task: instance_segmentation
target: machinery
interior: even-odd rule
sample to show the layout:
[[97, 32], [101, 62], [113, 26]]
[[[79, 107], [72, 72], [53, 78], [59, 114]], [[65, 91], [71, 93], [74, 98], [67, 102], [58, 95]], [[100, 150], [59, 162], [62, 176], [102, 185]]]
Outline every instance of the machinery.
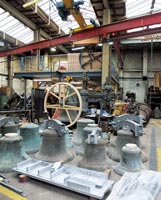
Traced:
[[129, 103], [125, 102], [116, 102], [114, 105], [114, 109], [113, 113], [114, 115], [118, 115], [127, 114], [129, 109]]
[[63, 21], [67, 21], [67, 17], [71, 14], [71, 12], [76, 14], [80, 14], [79, 9], [79, 5], [85, 4], [84, 3], [84, 1], [82, 0], [78, 0], [80, 1], [68, 1], [70, 2], [64, 1], [59, 1], [57, 2], [57, 6], [58, 12], [60, 16]]
[[[17, 114], [17, 116], [19, 116], [21, 118], [25, 116], [27, 118], [31, 118], [30, 113], [32, 109], [32, 96], [30, 95], [29, 94], [26, 98], [23, 92], [21, 95], [20, 95], [14, 91], [12, 91], [12, 89], [8, 87], [3, 87], [7, 89], [3, 90], [5, 89], [0, 88], [0, 114], [5, 115]], [[8, 92], [9, 91], [11, 92]]]
[[[128, 114], [141, 115], [141, 116], [143, 120], [144, 125], [146, 125], [148, 122], [152, 114], [152, 110], [148, 104], [144, 103], [140, 103], [136, 102], [133, 98], [128, 98], [129, 100], [125, 102], [121, 101], [122, 102], [117, 102], [114, 104], [114, 108], [113, 115], [117, 116], [119, 115]], [[130, 100], [132, 99], [132, 101]]]
[[104, 109], [108, 111], [110, 114], [112, 110], [112, 104], [115, 99], [115, 93], [114, 93], [111, 85], [105, 84], [103, 89], [102, 89], [98, 91], [90, 91], [88, 96], [88, 100], [91, 104], [92, 103], [96, 104], [96, 106], [98, 105], [100, 109]]

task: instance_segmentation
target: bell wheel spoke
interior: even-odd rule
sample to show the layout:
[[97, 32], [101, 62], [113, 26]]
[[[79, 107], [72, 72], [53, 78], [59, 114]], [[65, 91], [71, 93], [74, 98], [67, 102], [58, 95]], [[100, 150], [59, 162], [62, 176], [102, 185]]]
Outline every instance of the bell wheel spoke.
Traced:
[[61, 98], [55, 94], [55, 93], [50, 91], [50, 94], [54, 97], [58, 99]]
[[51, 105], [47, 104], [46, 107], [46, 108], [50, 109], [48, 108], [56, 108], [57, 110], [57, 108], [61, 109], [59, 104], [49, 104]]
[[70, 122], [71, 124], [72, 122], [72, 120], [69, 113], [67, 109], [65, 109], [66, 112], [69, 120]]
[[67, 105], [64, 105], [64, 107], [63, 108], [67, 110], [73, 110], [77, 111], [81, 108], [79, 107]]
[[75, 95], [77, 94], [74, 92], [70, 94], [69, 94], [64, 97], [64, 99], [66, 99]]

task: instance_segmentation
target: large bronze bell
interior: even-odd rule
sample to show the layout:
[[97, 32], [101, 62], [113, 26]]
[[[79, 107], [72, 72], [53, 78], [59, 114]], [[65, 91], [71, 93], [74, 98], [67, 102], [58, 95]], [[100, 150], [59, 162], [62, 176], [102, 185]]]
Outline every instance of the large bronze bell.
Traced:
[[108, 168], [110, 168], [109, 160], [108, 159], [106, 155], [105, 146], [105, 141], [103, 139], [99, 139], [98, 142], [98, 144], [88, 144], [86, 140], [85, 145], [85, 151], [83, 157], [79, 163], [78, 166], [81, 167], [88, 169], [99, 171], [104, 171]]
[[94, 124], [94, 120], [86, 118], [81, 118], [83, 119], [79, 119], [77, 122], [77, 126], [76, 131], [75, 131], [73, 136], [72, 141], [74, 144], [80, 146], [83, 141], [83, 129], [89, 125], [87, 124]]
[[114, 167], [114, 170], [117, 174], [122, 175], [126, 172], [138, 172], [144, 169], [144, 166], [142, 165], [141, 156], [141, 151], [139, 147], [138, 148], [136, 144], [132, 144], [128, 143], [130, 144], [126, 144], [122, 149], [121, 159], [119, 163]]
[[20, 128], [20, 135], [21, 135], [23, 139], [23, 143], [26, 153], [35, 153], [40, 150], [41, 144], [42, 143], [41, 138], [39, 132], [39, 126], [36, 124], [31, 123], [27, 123], [23, 125]]
[[99, 136], [102, 136], [102, 130], [99, 126], [98, 128], [98, 124], [97, 124], [91, 123], [93, 124], [88, 124], [84, 129], [83, 127], [82, 141], [81, 145], [76, 148], [76, 154], [82, 156], [83, 156], [85, 147], [85, 142], [88, 137], [88, 135], [89, 135], [91, 134], [93, 130], [97, 130], [99, 134]]
[[18, 131], [18, 125], [16, 124], [12, 121], [9, 121], [1, 127], [1, 134], [4, 135], [7, 133], [17, 133]]
[[[128, 143], [132, 143], [136, 144], [140, 149], [140, 137], [134, 137], [133, 133], [127, 129], [122, 129], [118, 131], [117, 132], [117, 136], [115, 142], [110, 145], [109, 150], [109, 158], [111, 158], [111, 159], [119, 162], [121, 158], [121, 152], [123, 147]], [[144, 151], [141, 151], [141, 154], [142, 162], [144, 162], [148, 160], [147, 156], [142, 152]]]
[[13, 167], [15, 167], [17, 163], [29, 158], [29, 156], [27, 156], [23, 147], [22, 139], [21, 135], [20, 137], [17, 133], [8, 133], [4, 135], [6, 136], [1, 137], [0, 140], [0, 172], [11, 172]]
[[41, 160], [52, 162], [61, 161], [66, 162], [71, 161], [74, 157], [73, 153], [67, 147], [66, 140], [64, 135], [59, 135], [57, 131], [52, 127], [48, 127], [48, 128], [44, 130], [43, 135], [42, 145], [40, 151], [37, 153], [36, 153], [35, 157]]
[[108, 168], [110, 168], [110, 165], [108, 157], [106, 155], [105, 144], [105, 140], [101, 139], [98, 131], [97, 134], [92, 134], [96, 131], [94, 130], [89, 136], [88, 134], [88, 138], [85, 142], [85, 147], [84, 154], [78, 165], [80, 167], [82, 167], [88, 169], [99, 171], [104, 171]]

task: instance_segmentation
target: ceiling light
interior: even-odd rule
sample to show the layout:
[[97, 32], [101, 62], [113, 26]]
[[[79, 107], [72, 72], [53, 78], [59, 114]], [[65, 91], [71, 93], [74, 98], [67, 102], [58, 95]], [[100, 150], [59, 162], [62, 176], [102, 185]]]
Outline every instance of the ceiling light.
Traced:
[[97, 46], [102, 46], [103, 44], [102, 43], [98, 43]]
[[56, 48], [55, 47], [51, 47], [50, 50], [54, 52], [56, 51]]
[[73, 51], [82, 50], [86, 47], [82, 46], [80, 47], [75, 47], [71, 49]]

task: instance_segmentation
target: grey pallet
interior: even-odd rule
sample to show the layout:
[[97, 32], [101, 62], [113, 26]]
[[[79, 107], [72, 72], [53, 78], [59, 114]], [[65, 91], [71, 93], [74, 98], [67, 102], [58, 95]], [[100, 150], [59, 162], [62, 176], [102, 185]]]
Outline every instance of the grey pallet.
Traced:
[[54, 185], [86, 195], [92, 197], [99, 199], [102, 199], [106, 193], [107, 192], [111, 191], [112, 187], [114, 183], [112, 180], [109, 180], [108, 174], [91, 170], [84, 169], [69, 165], [63, 164], [65, 165], [61, 165], [57, 170], [55, 167], [58, 163], [54, 163], [46, 162], [44, 161], [31, 158], [31, 159], [26, 160], [21, 162], [17, 164], [17, 166], [13, 168], [13, 170], [27, 175], [28, 176], [48, 183]]

